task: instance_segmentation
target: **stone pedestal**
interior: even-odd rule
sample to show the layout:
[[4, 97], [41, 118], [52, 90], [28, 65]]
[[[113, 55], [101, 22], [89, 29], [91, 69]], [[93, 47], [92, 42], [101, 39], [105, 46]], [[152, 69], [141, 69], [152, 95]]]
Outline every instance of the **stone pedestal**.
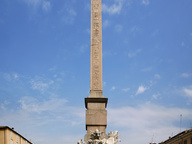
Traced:
[[87, 134], [85, 136], [85, 140], [88, 140], [90, 135], [91, 131], [95, 131], [97, 129], [102, 132], [106, 133], [107, 121], [107, 112], [106, 110], [108, 98], [102, 97], [88, 97], [86, 98], [85, 99], [85, 106], [87, 110], [86, 111], [86, 126]]

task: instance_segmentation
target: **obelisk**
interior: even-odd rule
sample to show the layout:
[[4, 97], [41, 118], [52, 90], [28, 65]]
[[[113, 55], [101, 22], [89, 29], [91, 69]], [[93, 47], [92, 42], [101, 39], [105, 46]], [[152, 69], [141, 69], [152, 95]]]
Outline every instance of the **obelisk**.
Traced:
[[85, 136], [85, 140], [89, 139], [89, 134], [97, 129], [101, 132], [102, 132], [106, 133], [107, 121], [107, 113], [106, 109], [108, 98], [103, 97], [102, 78], [102, 15], [101, 4], [101, 0], [91, 0], [91, 51], [90, 60], [91, 58], [90, 65], [90, 92], [89, 97], [85, 98], [86, 116], [86, 127], [87, 133]]

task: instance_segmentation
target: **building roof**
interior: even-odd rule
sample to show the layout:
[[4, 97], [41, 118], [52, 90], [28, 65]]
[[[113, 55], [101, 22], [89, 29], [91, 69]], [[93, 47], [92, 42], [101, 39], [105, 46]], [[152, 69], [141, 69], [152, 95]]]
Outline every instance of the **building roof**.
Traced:
[[188, 129], [190, 130], [186, 130], [182, 132], [181, 132], [176, 135], [172, 137], [171, 137], [163, 142], [159, 143], [161, 144], [162, 143], [166, 143], [173, 140], [181, 137], [186, 135], [187, 134], [192, 133], [192, 129]]
[[33, 143], [27, 139], [20, 134], [13, 129], [15, 128], [11, 128], [7, 126], [0, 126], [0, 129], [8, 129], [12, 131], [17, 134], [25, 140], [27, 141], [31, 144]]

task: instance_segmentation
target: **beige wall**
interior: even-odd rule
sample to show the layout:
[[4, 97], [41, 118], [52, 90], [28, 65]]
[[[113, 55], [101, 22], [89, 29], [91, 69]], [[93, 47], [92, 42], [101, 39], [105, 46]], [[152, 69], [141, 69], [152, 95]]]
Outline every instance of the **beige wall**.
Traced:
[[182, 144], [184, 144], [184, 141], [187, 140], [187, 144], [191, 144], [192, 142], [191, 143], [192, 134], [191, 132], [191, 135], [189, 135], [185, 137], [184, 137], [173, 144], [180, 144], [182, 141]]
[[7, 128], [3, 129], [1, 129], [0, 132], [0, 144], [31, 144], [27, 141], [25, 140], [27, 139], [25, 139], [15, 132]]
[[0, 144], [4, 144], [4, 130], [0, 130]]

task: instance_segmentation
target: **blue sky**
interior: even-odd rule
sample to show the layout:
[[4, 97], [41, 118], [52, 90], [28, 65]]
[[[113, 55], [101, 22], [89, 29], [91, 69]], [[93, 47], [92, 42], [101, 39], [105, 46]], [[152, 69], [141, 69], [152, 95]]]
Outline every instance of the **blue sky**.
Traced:
[[[84, 98], [89, 95], [90, 75], [90, 0], [0, 0], [0, 125], [8, 125], [29, 139], [35, 144], [74, 144], [86, 134], [85, 127], [85, 115]], [[192, 0], [102, 0], [103, 17], [103, 88], [104, 96], [109, 98], [108, 107], [108, 123], [107, 132], [118, 130], [120, 134], [121, 144], [133, 143], [136, 144], [146, 144], [153, 141], [158, 142], [165, 140], [170, 136], [176, 135], [181, 130], [192, 128], [192, 25]], [[180, 128], [180, 118], [182, 120]]]

